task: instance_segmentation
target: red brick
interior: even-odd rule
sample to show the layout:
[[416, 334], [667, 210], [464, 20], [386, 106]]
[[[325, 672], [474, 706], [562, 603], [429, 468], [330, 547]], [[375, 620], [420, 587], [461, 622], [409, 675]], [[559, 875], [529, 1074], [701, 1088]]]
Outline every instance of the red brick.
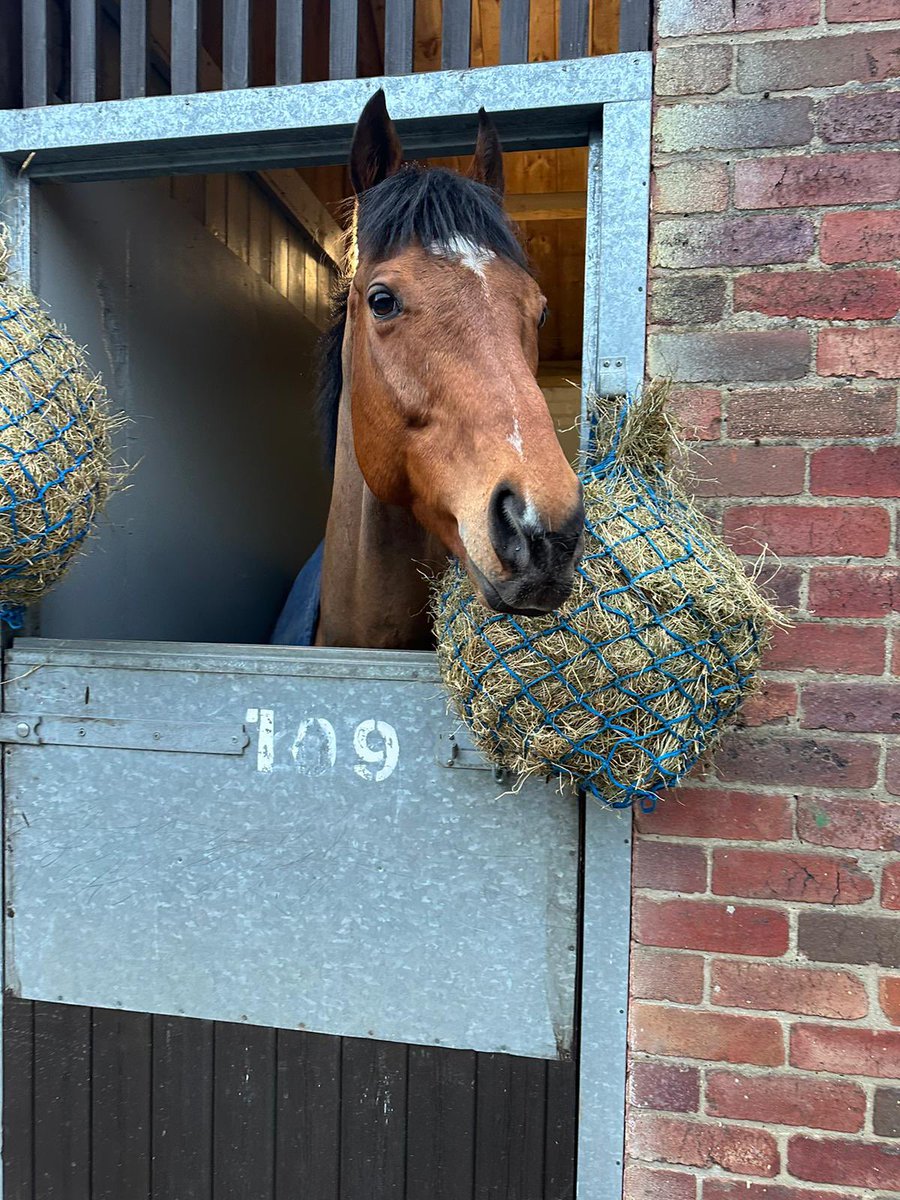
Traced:
[[756, 899], [782, 900], [797, 902], [853, 905], [861, 903], [874, 895], [874, 883], [860, 868], [856, 860], [785, 851], [762, 851], [732, 848], [718, 848], [713, 853], [712, 892], [717, 895]]
[[[748, 1183], [744, 1181], [731, 1181], [719, 1179], [706, 1179], [704, 1183], [703, 1200], [856, 1200], [846, 1193], [837, 1193], [830, 1190], [826, 1192], [804, 1188], [799, 1189], [789, 1185]], [[623, 1200], [631, 1200], [628, 1195]]]
[[634, 1050], [656, 1055], [695, 1059], [707, 1062], [720, 1061], [760, 1066], [780, 1066], [784, 1061], [784, 1039], [781, 1024], [774, 1019], [705, 1012], [698, 1009], [678, 1009], [665, 1005], [641, 1005], [633, 1006], [631, 1018], [631, 1037]]
[[654, 267], [687, 268], [702, 266], [765, 265], [808, 261], [814, 245], [814, 226], [808, 218], [800, 215], [775, 214], [771, 215], [729, 217], [704, 217], [658, 220], [654, 223], [651, 262]]
[[900, 273], [889, 269], [861, 268], [842, 271], [827, 271], [763, 272], [740, 275], [734, 281], [734, 311], [753, 311], [771, 315], [802, 316], [834, 320], [849, 320], [885, 318], [894, 316], [900, 309]]
[[653, 208], [655, 213], [680, 213], [687, 214], [722, 211], [728, 206], [729, 186], [728, 170], [722, 162], [701, 162], [692, 160], [656, 166], [654, 173]]
[[674, 1064], [639, 1061], [632, 1064], [630, 1072], [631, 1102], [635, 1107], [674, 1112], [697, 1112], [699, 1105], [700, 1077], [698, 1069]]
[[684, 0], [679, 5], [662, 5], [658, 15], [658, 34], [662, 38], [701, 33], [775, 29], [805, 26], [815, 24], [818, 17], [818, 8], [814, 0], [736, 0], [732, 5], [731, 0]]
[[866, 377], [884, 379], [900, 377], [900, 327], [893, 326], [866, 328], [834, 328], [822, 329], [819, 336], [817, 363], [818, 373], [825, 376], [850, 376], [860, 378]]
[[[800, 604], [800, 589], [804, 574], [801, 568], [785, 565], [779, 562], [775, 562], [775, 568], [770, 575], [773, 559], [766, 562], [766, 570], [758, 577], [758, 583], [763, 592], [782, 610], [791, 611], [798, 609]], [[756, 564], [747, 564], [749, 572], [756, 574]]]
[[690, 489], [696, 496], [785, 496], [798, 494], [804, 490], [806, 457], [804, 450], [798, 447], [762, 446], [718, 446], [699, 449], [692, 455]]
[[849, 740], [836, 740], [819, 737], [752, 737], [745, 734], [726, 735], [716, 759], [716, 767], [719, 777], [726, 781], [763, 784], [782, 783], [789, 786], [803, 786], [841, 788], [871, 788], [877, 778], [878, 746]]
[[869, 1143], [857, 1140], [821, 1139], [804, 1136], [795, 1136], [790, 1139], [788, 1147], [788, 1170], [795, 1177], [809, 1181], [890, 1190], [900, 1189], [900, 1157], [894, 1147], [876, 1143]]
[[850, 497], [900, 497], [900, 446], [881, 446], [872, 448], [863, 446], [829, 446], [816, 451], [812, 456], [810, 489], [815, 495]]
[[827, 143], [843, 144], [886, 142], [895, 143], [900, 141], [900, 91], [873, 91], [854, 95], [844, 95], [833, 97], [825, 101], [820, 120], [820, 134]]
[[719, 330], [691, 332], [651, 333], [648, 338], [649, 374], [669, 377], [684, 382], [778, 380], [799, 378], [808, 372], [811, 353], [808, 329], [769, 329], [765, 330]]
[[735, 162], [735, 207], [750, 209], [802, 207], [817, 205], [845, 205], [853, 203], [888, 202], [900, 197], [900, 152], [864, 152], [746, 159]]
[[900, 1077], [900, 1032], [873, 1030], [855, 1027], [838, 1027], [823, 1025], [796, 1024], [791, 1029], [790, 1060], [791, 1066], [814, 1071], [824, 1071], [842, 1075], [893, 1078]]
[[844, 911], [813, 911], [799, 913], [797, 936], [798, 951], [811, 961], [844, 963], [862, 965], [872, 964], [892, 968], [900, 968], [900, 924], [894, 916], [873, 916]]
[[669, 398], [670, 411], [676, 416], [686, 438], [707, 441], [719, 439], [721, 429], [721, 393], [714, 389], [678, 389], [671, 392]]
[[779, 682], [763, 677], [758, 689], [745, 703], [738, 713], [738, 722], [741, 727], [757, 727], [770, 724], [782, 723], [797, 712], [797, 689], [795, 684]]
[[695, 1176], [687, 1173], [649, 1168], [632, 1162], [626, 1167], [623, 1200], [696, 1200], [697, 1181]]
[[761, 794], [708, 788], [698, 788], [685, 785], [664, 796], [652, 813], [635, 813], [638, 830], [645, 833], [708, 839], [767, 841], [776, 841], [791, 837], [792, 823], [790, 802], [786, 796]]
[[724, 278], [711, 275], [668, 274], [651, 278], [650, 297], [650, 320], [652, 324], [665, 327], [672, 326], [694, 326], [713, 323], [720, 320], [724, 312], [726, 291]]
[[885, 630], [879, 627], [816, 622], [798, 623], [790, 630], [777, 630], [763, 663], [769, 669], [814, 669], [822, 672], [879, 675], [883, 673], [885, 656]]
[[803, 693], [804, 703], [803, 728], [826, 729], [844, 732], [873, 732], [900, 733], [900, 684], [867, 684], [831, 682], [806, 685]]
[[891, 748], [888, 752], [885, 769], [885, 783], [886, 789], [891, 795], [900, 796], [900, 751], [896, 748]]
[[707, 1168], [718, 1166], [729, 1172], [760, 1177], [771, 1177], [777, 1174], [779, 1167], [778, 1145], [772, 1135], [764, 1131], [716, 1123], [708, 1123], [682, 1117], [674, 1117], [645, 1113], [636, 1115], [631, 1123], [630, 1149], [632, 1154], [640, 1159]]
[[710, 96], [725, 89], [730, 82], [732, 65], [732, 50], [730, 46], [719, 44], [701, 44], [661, 47], [657, 51], [654, 79], [656, 96], [678, 96], [699, 93]]
[[851, 617], [878, 618], [900, 610], [900, 568], [890, 566], [856, 567], [842, 566], [815, 566], [810, 573], [808, 606], [811, 614], [822, 617]]
[[882, 1011], [887, 1019], [892, 1025], [900, 1026], [900, 977], [886, 976], [879, 980], [879, 1000]]
[[703, 995], [704, 967], [703, 959], [698, 955], [649, 950], [634, 945], [631, 956], [631, 994], [634, 998], [669, 1001], [673, 1003], [688, 1004], [700, 1003]]
[[764, 1075], [758, 1076], [739, 1075], [729, 1071], [714, 1071], [707, 1076], [706, 1108], [709, 1115], [722, 1118], [772, 1123], [851, 1133], [860, 1131], [865, 1123], [866, 1095], [856, 1084], [835, 1083], [813, 1077]]
[[655, 117], [653, 138], [656, 151], [661, 154], [680, 153], [685, 151], [789, 147], [808, 144], [812, 136], [811, 101], [807, 98], [771, 100], [763, 106], [755, 100], [719, 100], [702, 103], [672, 103], [659, 105]]
[[711, 980], [713, 1002], [724, 1007], [786, 1012], [843, 1020], [859, 1019], [868, 1013], [868, 1000], [864, 984], [855, 976], [847, 972], [718, 959], [713, 963]]
[[785, 556], [833, 556], [882, 557], [887, 553], [890, 543], [890, 520], [886, 509], [872, 505], [853, 505], [833, 506], [790, 504], [792, 505], [734, 506], [725, 512], [724, 529], [736, 553], [757, 555], [764, 545], [774, 554]]
[[851, 849], [900, 851], [900, 805], [864, 799], [825, 797], [801, 798], [798, 804], [798, 829], [801, 840], [805, 843]]
[[633, 883], [635, 887], [686, 893], [706, 891], [707, 863], [705, 851], [700, 847], [675, 843], [656, 842], [638, 838], [635, 847]]
[[900, 71], [900, 43], [895, 29], [825, 36], [800, 40], [788, 40], [751, 42], [739, 48], [737, 76], [739, 90], [746, 93], [793, 90], [814, 87], [838, 86], [853, 81], [874, 82], [895, 77]]
[[822, 387], [737, 391], [730, 397], [728, 409], [728, 434], [733, 438], [786, 437], [865, 437], [889, 434], [894, 431], [897, 417], [897, 396], [894, 388], [881, 388], [869, 390], [841, 387]]
[[900, 212], [892, 210], [880, 211], [865, 210], [860, 212], [827, 213], [823, 216], [821, 230], [820, 255], [824, 263], [876, 262], [893, 262], [900, 258]]
[[883, 908], [894, 910], [900, 910], [900, 863], [895, 862], [886, 864], [883, 872], [881, 894], [881, 904]]
[[788, 942], [788, 926], [785, 914], [777, 909], [693, 900], [655, 900], [640, 896], [635, 903], [634, 937], [640, 944], [683, 949], [694, 949], [733, 954], [775, 956], [784, 954]]
[[826, 18], [831, 23], [874, 21], [895, 19], [897, 15], [896, 0], [826, 0]]

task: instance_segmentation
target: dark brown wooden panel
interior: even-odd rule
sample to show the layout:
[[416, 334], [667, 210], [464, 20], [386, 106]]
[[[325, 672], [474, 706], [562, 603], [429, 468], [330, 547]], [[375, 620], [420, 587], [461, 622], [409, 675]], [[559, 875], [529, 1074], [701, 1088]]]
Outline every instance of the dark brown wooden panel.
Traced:
[[344, 1039], [342, 1065], [341, 1200], [404, 1200], [406, 1157], [406, 1128], [407, 1108], [406, 1085], [408, 1048], [402, 1045], [358, 1039]]
[[477, 1081], [475, 1188], [474, 1195], [478, 1200], [541, 1200], [544, 1196], [544, 1157], [546, 1090], [546, 1063], [542, 1060], [523, 1059], [491, 1054], [479, 1056]]
[[63, 1004], [42, 1003], [34, 1005], [34, 1200], [90, 1200], [91, 1129], [90, 1124], [92, 1010]]
[[213, 1084], [213, 1049], [214, 1027], [213, 1022], [158, 1016], [153, 1018], [152, 1143], [153, 1157], [153, 1200], [212, 1200]]
[[472, 1200], [474, 1183], [476, 1090], [477, 1055], [472, 1051], [450, 1050], [411, 1046], [409, 1050], [408, 1075], [407, 1181], [406, 1200]]
[[314, 1197], [318, 1200], [338, 1200], [340, 1184], [341, 1086], [341, 1038], [278, 1030], [276, 1048], [276, 1104], [275, 1197]]
[[213, 1193], [216, 1200], [258, 1200], [271, 1195], [273, 1188], [275, 1109], [275, 1030], [232, 1024], [217, 1024], [215, 1032], [214, 1076]]
[[32, 1200], [34, 1192], [33, 1168], [34, 1140], [34, 1082], [33, 1078], [34, 1054], [34, 1004], [30, 1001], [9, 997], [4, 1002], [3, 1041], [3, 1107], [4, 1193], [7, 1200]]
[[146, 1014], [95, 1009], [92, 1023], [91, 1098], [92, 1200], [142, 1200], [150, 1195], [151, 1127], [152, 1018]]

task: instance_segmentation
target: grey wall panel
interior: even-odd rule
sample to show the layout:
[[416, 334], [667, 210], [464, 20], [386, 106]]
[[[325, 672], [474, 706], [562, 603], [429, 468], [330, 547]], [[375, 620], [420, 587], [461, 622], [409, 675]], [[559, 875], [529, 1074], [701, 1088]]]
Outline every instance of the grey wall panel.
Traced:
[[87, 346], [93, 367], [103, 374], [113, 405], [124, 410], [130, 420], [120, 439], [134, 468], [129, 489], [113, 498], [90, 549], [42, 606], [41, 630], [50, 636], [265, 642], [294, 573], [315, 546], [324, 528], [327, 491], [313, 419], [315, 329], [301, 314], [170, 198], [162, 182], [46, 185], [35, 189], [36, 288], [79, 343]]

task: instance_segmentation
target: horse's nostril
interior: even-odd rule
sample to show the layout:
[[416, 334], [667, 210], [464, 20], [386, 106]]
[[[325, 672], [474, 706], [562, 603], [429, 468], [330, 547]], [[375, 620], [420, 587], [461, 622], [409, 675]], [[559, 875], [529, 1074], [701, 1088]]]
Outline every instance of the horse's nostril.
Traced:
[[495, 488], [489, 503], [488, 519], [491, 542], [498, 557], [505, 566], [513, 570], [521, 570], [526, 566], [530, 558], [529, 536], [535, 536], [525, 528], [526, 505], [515, 490], [504, 483]]

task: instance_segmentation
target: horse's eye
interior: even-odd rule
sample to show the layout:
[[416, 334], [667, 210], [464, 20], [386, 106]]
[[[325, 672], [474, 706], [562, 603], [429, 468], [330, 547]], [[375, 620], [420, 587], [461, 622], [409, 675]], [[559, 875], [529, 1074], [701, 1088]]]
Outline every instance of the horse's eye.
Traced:
[[399, 300], [390, 290], [382, 285], [377, 285], [368, 292], [367, 300], [373, 315], [380, 320], [389, 319], [399, 314], [401, 307]]
[[538, 329], [543, 328], [546, 322], [548, 315], [548, 308], [545, 306], [543, 309], [538, 322]]

